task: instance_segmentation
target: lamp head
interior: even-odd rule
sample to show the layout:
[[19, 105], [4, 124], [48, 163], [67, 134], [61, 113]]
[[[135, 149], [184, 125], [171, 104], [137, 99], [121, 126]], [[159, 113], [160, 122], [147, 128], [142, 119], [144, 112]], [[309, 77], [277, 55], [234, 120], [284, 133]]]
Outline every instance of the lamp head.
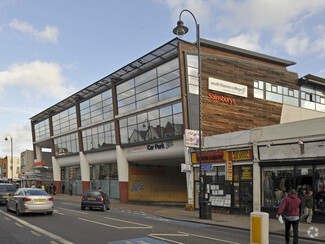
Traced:
[[177, 23], [177, 25], [173, 30], [173, 32], [174, 34], [179, 36], [180, 37], [181, 37], [188, 32], [188, 28], [185, 26], [184, 25], [183, 21], [179, 20]]
[[7, 141], [8, 139], [6, 136], [5, 140]]

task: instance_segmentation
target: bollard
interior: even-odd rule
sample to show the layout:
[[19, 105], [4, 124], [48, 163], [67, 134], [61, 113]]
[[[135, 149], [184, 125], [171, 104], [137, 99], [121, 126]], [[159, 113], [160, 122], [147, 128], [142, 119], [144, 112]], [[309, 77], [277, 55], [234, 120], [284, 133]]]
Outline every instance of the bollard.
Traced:
[[250, 243], [253, 244], [258, 244], [256, 243], [265, 244], [269, 244], [269, 214], [264, 212], [251, 212], [250, 217]]

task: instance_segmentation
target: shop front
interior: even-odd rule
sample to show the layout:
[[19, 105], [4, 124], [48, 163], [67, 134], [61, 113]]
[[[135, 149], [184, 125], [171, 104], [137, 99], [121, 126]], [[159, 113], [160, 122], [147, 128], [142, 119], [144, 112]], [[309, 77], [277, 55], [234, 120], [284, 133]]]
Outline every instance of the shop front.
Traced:
[[298, 192], [298, 196], [301, 195], [303, 190], [308, 192], [313, 191], [313, 221], [318, 221], [325, 222], [325, 149], [324, 151], [325, 140], [319, 140], [307, 141], [306, 139], [303, 141], [298, 139], [298, 143], [278, 144], [274, 144], [269, 147], [259, 146], [261, 177], [261, 210], [268, 212], [274, 217], [282, 199], [283, 199], [290, 189], [294, 189]]
[[[216, 212], [240, 214], [248, 214], [253, 211], [253, 180], [252, 150], [229, 151], [216, 151], [202, 152], [202, 163], [201, 172], [203, 179], [203, 200], [211, 202], [212, 210]], [[192, 160], [194, 171], [195, 197], [195, 208], [199, 208], [199, 176], [200, 172], [199, 163], [199, 153], [192, 153]]]
[[274, 217], [279, 206], [282, 198], [283, 199], [290, 189], [296, 189], [298, 193], [298, 196], [302, 194], [302, 190], [313, 191], [314, 201], [314, 209], [313, 220], [325, 221], [325, 161], [316, 161], [292, 162], [265, 163], [261, 163], [262, 190], [261, 194], [262, 198], [262, 210], [274, 215]]

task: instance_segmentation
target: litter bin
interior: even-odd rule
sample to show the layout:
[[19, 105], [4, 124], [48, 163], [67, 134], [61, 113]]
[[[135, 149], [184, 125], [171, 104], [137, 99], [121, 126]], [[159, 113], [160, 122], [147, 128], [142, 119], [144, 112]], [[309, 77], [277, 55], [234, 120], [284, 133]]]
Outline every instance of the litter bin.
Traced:
[[212, 213], [211, 202], [206, 201], [202, 201], [200, 204], [200, 219], [212, 219]]

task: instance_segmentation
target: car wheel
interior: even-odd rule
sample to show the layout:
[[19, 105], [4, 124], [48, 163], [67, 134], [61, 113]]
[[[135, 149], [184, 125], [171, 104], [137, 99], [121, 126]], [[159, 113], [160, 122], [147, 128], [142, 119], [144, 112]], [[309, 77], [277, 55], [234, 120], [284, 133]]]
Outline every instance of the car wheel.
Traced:
[[18, 205], [16, 205], [16, 214], [17, 216], [21, 216], [21, 213], [19, 209]]
[[83, 206], [81, 206], [81, 210], [85, 210], [85, 207]]
[[108, 210], [112, 209], [111, 208], [111, 204], [108, 204], [107, 209]]
[[9, 205], [8, 203], [6, 206], [7, 212], [10, 212]]
[[49, 211], [48, 210], [47, 215], [52, 215], [53, 213], [53, 211]]
[[105, 212], [106, 210], [107, 209], [105, 203], [102, 207], [101, 211]]

